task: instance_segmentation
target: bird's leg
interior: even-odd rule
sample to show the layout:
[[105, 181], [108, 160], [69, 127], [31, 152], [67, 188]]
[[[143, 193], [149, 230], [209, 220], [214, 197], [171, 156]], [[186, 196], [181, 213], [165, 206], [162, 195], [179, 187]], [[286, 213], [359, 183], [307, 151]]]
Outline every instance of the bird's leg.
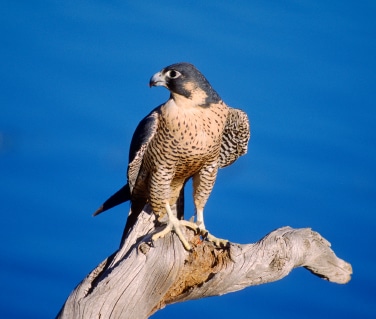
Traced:
[[214, 236], [207, 231], [205, 227], [203, 216], [203, 209], [198, 209], [197, 212], [197, 225], [199, 228], [199, 232], [202, 237], [205, 238], [211, 242], [212, 242], [218, 247], [227, 247], [228, 243], [229, 243], [228, 240], [224, 239], [221, 239]]
[[197, 217], [197, 222], [196, 222], [198, 227], [203, 229], [205, 229], [205, 227], [203, 215], [203, 209], [197, 209], [197, 213], [196, 211]]
[[210, 163], [202, 168], [200, 172], [195, 174], [193, 177], [194, 201], [196, 209], [197, 219], [197, 225], [199, 228], [199, 232], [202, 237], [214, 243], [218, 247], [225, 247], [229, 244], [227, 240], [218, 238], [212, 235], [206, 230], [204, 222], [203, 211], [214, 184], [218, 169], [217, 163]]
[[198, 230], [198, 228], [196, 224], [185, 220], [180, 220], [172, 213], [171, 208], [168, 202], [166, 202], [166, 206], [165, 206], [168, 217], [168, 222], [166, 227], [161, 231], [153, 235], [152, 238], [153, 241], [157, 240], [158, 238], [162, 238], [167, 234], [172, 231], [174, 231], [178, 236], [186, 250], [191, 250], [191, 247], [181, 230], [181, 226], [185, 226], [190, 228], [196, 231]]

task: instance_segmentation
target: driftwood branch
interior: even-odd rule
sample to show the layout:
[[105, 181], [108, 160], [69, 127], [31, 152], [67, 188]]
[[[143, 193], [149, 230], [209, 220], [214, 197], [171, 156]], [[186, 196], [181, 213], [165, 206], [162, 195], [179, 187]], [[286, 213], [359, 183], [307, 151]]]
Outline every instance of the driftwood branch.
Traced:
[[318, 276], [335, 283], [346, 283], [351, 279], [352, 269], [350, 264], [338, 258], [330, 248], [330, 243], [317, 233], [308, 228], [296, 229], [285, 227], [273, 231], [256, 243], [242, 245], [231, 243], [229, 249], [216, 249], [211, 242], [204, 241], [187, 228], [186, 235], [193, 247], [191, 252], [186, 251], [175, 234], [169, 234], [151, 245], [151, 236], [156, 230], [154, 214], [150, 214], [150, 209], [146, 208], [141, 214], [137, 222], [119, 249], [100, 264], [75, 288], [66, 301], [56, 318], [82, 319], [91, 318], [147, 318], [155, 312], [169, 304], [232, 292], [251, 286], [279, 280], [289, 274], [294, 268], [302, 266]]

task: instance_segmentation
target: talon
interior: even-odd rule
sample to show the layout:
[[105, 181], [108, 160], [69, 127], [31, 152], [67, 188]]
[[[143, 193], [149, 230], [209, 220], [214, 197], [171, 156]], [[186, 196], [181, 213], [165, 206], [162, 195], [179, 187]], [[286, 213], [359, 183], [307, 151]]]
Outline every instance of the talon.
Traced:
[[176, 233], [183, 245], [186, 250], [191, 251], [191, 247], [181, 230], [181, 226], [185, 226], [190, 228], [194, 230], [197, 230], [197, 225], [188, 221], [182, 220], [178, 220], [173, 214], [170, 207], [169, 203], [166, 203], [166, 209], [168, 216], [168, 222], [166, 227], [161, 231], [153, 235], [152, 238], [153, 241], [157, 240], [158, 238], [162, 238], [167, 234], [172, 231]]
[[197, 232], [199, 228], [194, 222], [184, 220], [180, 220], [180, 223], [185, 226]]
[[200, 235], [204, 238], [208, 238], [207, 237], [209, 234], [209, 232], [205, 229], [198, 228], [199, 230]]
[[212, 235], [205, 229], [200, 229], [200, 233], [202, 237], [209, 241], [213, 243], [216, 247], [223, 248], [229, 247], [229, 241], [225, 239], [218, 238]]

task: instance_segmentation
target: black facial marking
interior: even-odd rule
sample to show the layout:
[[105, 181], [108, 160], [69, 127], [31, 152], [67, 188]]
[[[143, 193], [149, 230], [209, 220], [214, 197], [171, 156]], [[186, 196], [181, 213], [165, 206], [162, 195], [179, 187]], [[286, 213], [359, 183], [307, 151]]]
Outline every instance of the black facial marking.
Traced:
[[[212, 103], [218, 103], [221, 99], [217, 92], [214, 90], [208, 81], [200, 71], [192, 64], [183, 62], [171, 65], [165, 68], [162, 72], [168, 74], [167, 86], [170, 91], [181, 95], [187, 98], [191, 97], [192, 92], [186, 88], [184, 84], [190, 82], [196, 87], [201, 89], [206, 93], [207, 97], [203, 106], [206, 106]], [[176, 75], [180, 73], [180, 77]]]

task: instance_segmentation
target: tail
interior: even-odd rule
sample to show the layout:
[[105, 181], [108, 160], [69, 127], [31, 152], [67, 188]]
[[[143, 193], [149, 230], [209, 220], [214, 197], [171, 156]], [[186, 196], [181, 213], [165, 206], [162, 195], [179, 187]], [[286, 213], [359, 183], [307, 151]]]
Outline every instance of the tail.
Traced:
[[93, 213], [93, 216], [96, 216], [105, 211], [122, 203], [130, 200], [130, 190], [129, 185], [128, 183], [124, 186], [109, 198]]
[[[93, 214], [94, 217], [109, 209], [127, 201], [131, 199], [129, 184], [128, 183], [124, 186], [104, 202]], [[140, 213], [143, 209], [147, 202], [147, 199], [132, 200], [131, 211], [129, 215], [124, 229], [122, 238], [121, 243], [124, 241], [129, 231], [133, 226], [135, 224]], [[176, 214], [178, 219], [184, 219], [184, 185], [181, 190], [180, 195], [176, 203], [173, 208], [176, 210]]]

